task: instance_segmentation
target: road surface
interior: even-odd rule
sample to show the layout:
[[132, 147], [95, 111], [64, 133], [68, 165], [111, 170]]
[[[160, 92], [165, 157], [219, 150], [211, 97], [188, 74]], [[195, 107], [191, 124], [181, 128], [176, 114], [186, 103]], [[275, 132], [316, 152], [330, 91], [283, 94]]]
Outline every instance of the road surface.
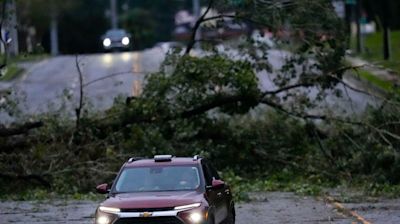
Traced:
[[[329, 206], [322, 202], [309, 198], [298, 197], [287, 193], [275, 193], [270, 195], [262, 201], [247, 203], [241, 203], [236, 206], [237, 212], [237, 224], [288, 223], [350, 223], [349, 219], [340, 216]], [[0, 204], [0, 223], [13, 223], [17, 224], [28, 223], [42, 224], [59, 223], [79, 224], [90, 223], [93, 218], [93, 214], [97, 204], [96, 202], [86, 201], [53, 201], [49, 202], [4, 202]]]
[[[91, 83], [83, 88], [86, 104], [97, 110], [105, 109], [112, 105], [115, 97], [119, 95], [128, 96], [140, 94], [144, 73], [157, 71], [162, 59], [162, 55], [158, 54], [156, 49], [152, 51], [114, 53], [87, 55], [82, 55], [78, 56], [79, 66], [81, 70], [83, 78], [83, 85]], [[77, 63], [76, 56], [60, 56], [47, 59], [29, 66], [21, 78], [10, 84], [14, 91], [18, 91], [20, 95], [25, 96], [25, 106], [23, 109], [29, 113], [38, 113], [59, 108], [64, 102], [69, 109], [77, 107], [79, 101], [80, 79], [77, 67]], [[103, 79], [101, 78], [112, 75], [111, 77]], [[92, 82], [99, 79], [101, 81]]]
[[[84, 84], [93, 83], [84, 87], [84, 93], [86, 105], [95, 110], [102, 110], [111, 106], [115, 97], [119, 95], [126, 96], [138, 95], [141, 91], [146, 73], [157, 71], [164, 57], [164, 52], [157, 48], [154, 48], [140, 52], [109, 53], [105, 54], [83, 55], [78, 57], [80, 68], [82, 72]], [[11, 83], [0, 83], [0, 89], [10, 88], [24, 99], [22, 110], [27, 113], [32, 114], [36, 114], [53, 110], [57, 110], [62, 105], [67, 105], [61, 111], [72, 114], [79, 101], [79, 93], [80, 85], [75, 56], [60, 56], [47, 59], [27, 67], [26, 71], [21, 78]], [[338, 114], [362, 112], [368, 104], [376, 104], [376, 98], [357, 92], [340, 85], [336, 88], [343, 90], [344, 97], [336, 97], [333, 91], [329, 91], [320, 106], [318, 112], [327, 108], [333, 110]], [[275, 70], [279, 69], [284, 62], [285, 58], [289, 56], [287, 52], [276, 50], [271, 50], [269, 54], [269, 59]], [[258, 76], [260, 81], [259, 85], [261, 90], [272, 90], [276, 88], [271, 81], [277, 74], [260, 73]], [[316, 87], [302, 90], [312, 97], [316, 97], [318, 90]], [[346, 80], [350, 85], [357, 86], [353, 80]], [[115, 75], [109, 78], [103, 79], [102, 78], [111, 75]], [[100, 81], [92, 83], [95, 79]]]
[[[281, 224], [285, 223], [308, 224], [347, 224], [360, 223], [365, 224], [369, 223], [380, 224], [395, 224], [400, 223], [400, 199], [395, 199], [390, 200], [386, 199], [371, 203], [359, 203], [343, 204], [343, 207], [356, 214], [359, 219], [350, 215], [345, 215], [332, 204], [327, 203], [323, 200], [318, 200], [312, 197], [297, 196], [292, 193], [270, 192], [268, 193], [257, 193], [256, 200], [246, 203], [240, 203], [236, 205], [237, 217], [237, 224]], [[99, 202], [89, 201], [66, 201], [57, 200], [53, 201], [19, 202], [10, 201], [0, 202], [0, 223], [5, 224], [9, 223], [20, 224], [30, 223], [31, 224], [81, 224], [92, 223], [95, 209]]]
[[[301, 94], [305, 94], [310, 98], [312, 103], [317, 102], [316, 108], [310, 109], [309, 114], [319, 114], [323, 113], [334, 114], [338, 116], [347, 115], [359, 114], [365, 111], [368, 106], [375, 106], [379, 104], [381, 100], [379, 96], [374, 96], [377, 94], [367, 94], [363, 92], [373, 92], [370, 87], [360, 82], [348, 73], [343, 78], [343, 84], [339, 83], [335, 88], [322, 91], [319, 87], [315, 87], [294, 89], [291, 93], [297, 93], [301, 99]], [[275, 86], [272, 80], [274, 80], [282, 67], [286, 64], [286, 59], [288, 59], [292, 56], [290, 52], [274, 49], [269, 51], [269, 62], [272, 66], [273, 69], [271, 73], [263, 72], [258, 74], [261, 90], [268, 91], [279, 89], [279, 87]], [[290, 98], [286, 104], [289, 107], [296, 107], [297, 99], [294, 97], [291, 101]], [[323, 91], [325, 94], [322, 98], [322, 100], [317, 100], [317, 94]], [[301, 66], [296, 66], [296, 69], [299, 75], [301, 72]], [[296, 79], [293, 79], [291, 84], [296, 84]], [[286, 74], [283, 77], [291, 76]], [[340, 95], [337, 94], [339, 89]]]

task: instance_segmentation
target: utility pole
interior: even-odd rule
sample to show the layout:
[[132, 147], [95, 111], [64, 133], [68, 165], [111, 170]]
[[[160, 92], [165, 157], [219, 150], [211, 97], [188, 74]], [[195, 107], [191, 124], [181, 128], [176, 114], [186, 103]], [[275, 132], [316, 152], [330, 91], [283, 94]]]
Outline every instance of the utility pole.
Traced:
[[[201, 11], [200, 4], [200, 0], [192, 0], [193, 9], [193, 13], [196, 21], [200, 18]], [[196, 43], [195, 46], [196, 48], [200, 48], [198, 40], [199, 41], [201, 38], [201, 28], [200, 26], [196, 33], [195, 38]]]
[[50, 31], [50, 40], [51, 54], [52, 56], [56, 56], [59, 55], [58, 35], [58, 22], [57, 13], [55, 12], [51, 12]]
[[112, 29], [117, 29], [118, 27], [118, 19], [117, 4], [117, 0], [110, 0], [110, 11], [111, 25]]
[[351, 45], [351, 41], [354, 36], [354, 32], [353, 27], [352, 25], [355, 20], [354, 9], [356, 4], [356, 0], [345, 0], [345, 18], [347, 26], [347, 31], [350, 38], [349, 39], [348, 46], [346, 46], [350, 49], [352, 47]]
[[55, 3], [55, 0], [52, 0], [50, 3], [50, 27], [50, 52], [52, 56], [56, 56], [59, 55], [59, 50], [58, 27], [58, 9]]
[[193, 13], [197, 20], [200, 16], [200, 12], [201, 14], [200, 9], [201, 11], [200, 6], [200, 0], [193, 0]]

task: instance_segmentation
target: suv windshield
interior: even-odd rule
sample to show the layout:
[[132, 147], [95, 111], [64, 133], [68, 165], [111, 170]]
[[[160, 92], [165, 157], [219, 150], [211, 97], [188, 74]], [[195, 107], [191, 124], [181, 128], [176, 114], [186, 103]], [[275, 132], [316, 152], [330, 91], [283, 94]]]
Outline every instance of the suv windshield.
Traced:
[[200, 185], [200, 178], [198, 168], [194, 166], [165, 166], [163, 167], [143, 167], [127, 168], [123, 170], [115, 185], [115, 193], [139, 192], [158, 191], [172, 191], [193, 190], [197, 189]]

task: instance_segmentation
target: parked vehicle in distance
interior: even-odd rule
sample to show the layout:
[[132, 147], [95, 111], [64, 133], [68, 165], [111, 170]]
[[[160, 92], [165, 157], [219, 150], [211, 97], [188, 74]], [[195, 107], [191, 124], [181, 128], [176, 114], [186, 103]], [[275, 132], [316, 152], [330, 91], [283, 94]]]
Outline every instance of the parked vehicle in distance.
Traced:
[[172, 224], [235, 224], [235, 212], [234, 203], [231, 191], [229, 187], [219, 176], [216, 170], [211, 166], [207, 160], [197, 156], [190, 158], [178, 157], [174, 157], [170, 155], [159, 155], [151, 159], [145, 159], [131, 158], [124, 164], [112, 185], [104, 184], [99, 185], [96, 189], [98, 193], [107, 194], [107, 199], [98, 206], [95, 216], [95, 224], [132, 224], [136, 223], [157, 224], [161, 223]]
[[106, 50], [129, 50], [131, 46], [131, 35], [124, 30], [122, 29], [111, 29], [106, 32], [101, 38], [103, 47]]

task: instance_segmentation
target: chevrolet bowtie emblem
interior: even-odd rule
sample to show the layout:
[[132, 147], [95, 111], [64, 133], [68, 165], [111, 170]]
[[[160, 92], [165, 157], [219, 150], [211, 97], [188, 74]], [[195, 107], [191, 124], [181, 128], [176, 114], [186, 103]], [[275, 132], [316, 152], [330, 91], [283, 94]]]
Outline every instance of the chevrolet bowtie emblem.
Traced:
[[152, 213], [150, 212], [144, 212], [139, 215], [142, 217], [151, 217], [152, 215]]

